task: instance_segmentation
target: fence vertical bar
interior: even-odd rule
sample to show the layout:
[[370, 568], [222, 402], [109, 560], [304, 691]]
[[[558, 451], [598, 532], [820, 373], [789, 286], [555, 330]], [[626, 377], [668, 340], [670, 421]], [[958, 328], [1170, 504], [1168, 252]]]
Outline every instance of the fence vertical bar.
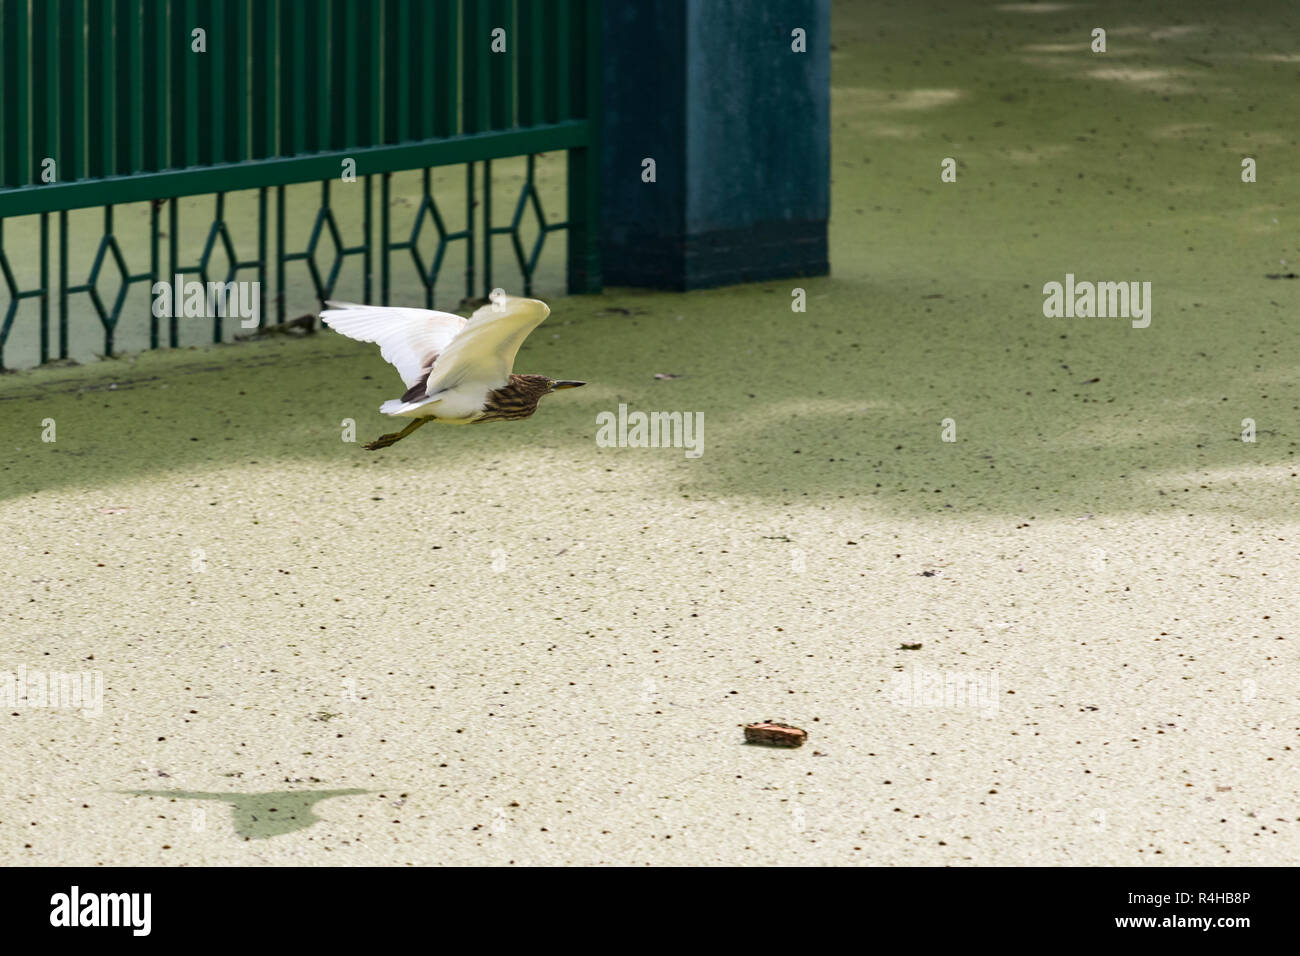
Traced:
[[358, 51], [364, 41], [359, 25], [357, 4], [356, 0], [346, 0], [335, 8], [335, 20], [336, 34], [343, 48], [343, 56], [336, 56], [333, 80], [336, 90], [342, 88], [344, 112], [342, 124], [336, 124], [332, 148], [346, 148], [357, 144], [358, 88], [362, 80]]
[[410, 16], [410, 0], [396, 0], [396, 4], [389, 4], [388, 12], [394, 16], [395, 24], [386, 24], [387, 47], [385, 54], [386, 78], [393, 82], [384, 92], [387, 121], [384, 141], [390, 143], [405, 141], [409, 136], [410, 95], [408, 79], [410, 66], [411, 45], [405, 32]]
[[474, 294], [475, 265], [474, 260], [474, 185], [475, 181], [474, 162], [466, 163], [466, 232], [467, 236], [466, 245], [466, 287], [465, 298], [472, 298]]
[[[201, 27], [206, 31], [205, 54], [190, 52], [187, 62], [193, 65], [195, 85], [192, 93], [193, 115], [187, 115], [187, 122], [194, 130], [196, 153], [192, 162], [199, 165], [211, 165], [215, 160], [215, 149], [219, 134], [220, 121], [209, 113], [217, 95], [215, 87], [225, 83], [217, 83], [216, 74], [222, 69], [220, 52], [225, 46], [225, 38], [215, 35], [220, 32], [215, 6], [221, 0], [192, 0], [195, 6], [192, 27]], [[224, 104], [224, 88], [221, 95]]]
[[141, 97], [138, 154], [138, 169], [154, 171], [166, 168], [167, 116], [165, 105], [166, 85], [165, 12], [158, 0], [141, 0], [140, 16], [141, 52], [138, 73], [138, 87]]
[[117, 52], [115, 48], [114, 26], [117, 6], [129, 0], [101, 0], [103, 14], [101, 32], [97, 39], [97, 46], [102, 58], [98, 79], [92, 75], [92, 82], [98, 81], [101, 110], [98, 116], [102, 139], [101, 146], [103, 157], [103, 175], [110, 176], [118, 172], [117, 161], [118, 141], [121, 137], [120, 118], [117, 113], [116, 87], [117, 83]]
[[575, 70], [574, 100], [587, 122], [588, 134], [587, 145], [568, 151], [568, 249], [567, 284], [569, 293], [600, 292], [602, 285], [599, 244], [600, 222], [600, 79], [599, 38], [601, 33], [599, 0], [579, 0], [582, 15], [572, 23], [573, 37], [572, 49], [581, 53], [580, 70]]
[[307, 64], [310, 77], [308, 88], [313, 99], [311, 104], [315, 109], [314, 128], [312, 138], [312, 148], [318, 151], [329, 148], [333, 123], [334, 100], [329, 65], [336, 52], [335, 39], [331, 34], [333, 0], [317, 0], [312, 6], [309, 21], [311, 28], [311, 43], [307, 51]]
[[[111, 84], [105, 83], [105, 70], [112, 70], [112, 59], [107, 48], [107, 38], [111, 38], [111, 26], [106, 31], [106, 12], [111, 1], [91, 0], [86, 9], [86, 29], [87, 35], [86, 68], [89, 85], [88, 106], [96, 118], [107, 118], [111, 116], [107, 99]], [[88, 122], [87, 131], [87, 157], [86, 176], [99, 179], [112, 173], [111, 164], [106, 162], [111, 144], [110, 122]]]
[[414, 132], [419, 138], [426, 139], [436, 136], [438, 92], [437, 87], [439, 44], [438, 23], [440, 11], [426, 0], [421, 6], [421, 20], [416, 38], [419, 49], [417, 56], [418, 66], [418, 80], [414, 99], [417, 105]]
[[45, 101], [50, 113], [44, 120], [47, 138], [47, 151], [44, 155], [56, 159], [56, 175], [61, 171], [63, 146], [59, 121], [63, 108], [62, 104], [66, 83], [59, 55], [62, 35], [68, 29], [61, 25], [57, 12], [57, 5], [53, 3], [38, 4], [46, 20], [45, 48], [46, 70], [44, 79], [45, 91]]
[[192, 57], [190, 50], [190, 36], [186, 24], [190, 21], [182, 2], [165, 3], [167, 19], [167, 34], [165, 47], [168, 64], [168, 82], [169, 120], [168, 131], [169, 150], [168, 167], [181, 168], [189, 164], [185, 117], [188, 106], [186, 92], [189, 67]]
[[[10, 122], [8, 103], [11, 99], [9, 74], [12, 68], [11, 63], [16, 64], [16, 57], [11, 58], [9, 48], [14, 39], [18, 34], [6, 25], [11, 3], [7, 0], [0, 0], [0, 129], [6, 129]], [[9, 143], [0, 140], [0, 187], [15, 186], [19, 184], [10, 182], [8, 153]]]
[[483, 160], [483, 261], [484, 296], [489, 298], [492, 287], [492, 187], [491, 160]]
[[387, 29], [386, 20], [386, 8], [378, 3], [366, 5], [367, 14], [370, 24], [370, 69], [368, 73], [367, 124], [367, 141], [372, 144], [384, 143], [383, 130], [384, 115], [382, 105], [385, 88], [387, 67], [383, 39]]
[[254, 6], [254, 17], [250, 24], [252, 33], [250, 63], [251, 72], [249, 101], [251, 130], [248, 154], [250, 158], [265, 158], [273, 154], [275, 132], [273, 123], [274, 103], [277, 92], [274, 81], [276, 45], [273, 33], [276, 11], [274, 0], [266, 0], [262, 4]]
[[[320, 209], [326, 212], [328, 219], [317, 219], [313, 229], [311, 242], [315, 242], [321, 231], [333, 231], [333, 217], [330, 193], [331, 180], [322, 180], [321, 187]], [[337, 271], [342, 265], [343, 259], [341, 255], [335, 257], [334, 264], [324, 282], [320, 283], [321, 289], [317, 290], [317, 296], [321, 303], [322, 309], [325, 300], [331, 295]], [[308, 258], [309, 263], [315, 262], [313, 258]]]
[[49, 212], [43, 212], [40, 216], [40, 295], [39, 299], [40, 311], [40, 362], [44, 365], [49, 359], [49, 346], [50, 332], [49, 325], [50, 307], [49, 258]]
[[4, 125], [7, 155], [5, 177], [12, 186], [25, 186], [31, 183], [31, 152], [29, 100], [30, 88], [28, 3], [24, 0], [8, 0], [0, 11], [3, 15], [3, 45], [0, 49], [0, 69], [4, 69], [7, 75], [4, 83], [7, 112]]
[[546, 38], [546, 21], [541, 15], [538, 3], [526, 0], [518, 8], [517, 46], [519, 59], [518, 72], [519, 83], [518, 104], [518, 121], [521, 126], [533, 126], [545, 121], [545, 97], [546, 79], [545, 70], [548, 53]]
[[489, 70], [489, 129], [505, 129], [515, 125], [514, 108], [515, 102], [514, 89], [515, 67], [519, 49], [519, 40], [515, 28], [515, 5], [513, 0], [490, 0], [489, 14], [491, 30], [503, 29], [505, 46], [504, 52], [490, 51], [488, 56]]
[[[172, 197], [169, 201], [169, 230], [168, 228], [170, 275], [175, 282], [180, 270], [179, 255], [179, 206], [177, 197]], [[174, 306], [169, 317], [169, 344], [173, 349], [179, 345], [179, 316], [175, 313], [179, 311]]]
[[60, 359], [67, 359], [69, 354], [68, 341], [68, 212], [64, 210], [59, 213], [60, 250], [59, 261], [59, 327]]
[[84, 146], [85, 142], [85, 67], [84, 36], [81, 26], [85, 13], [83, 0], [63, 0], [61, 19], [67, 26], [60, 36], [60, 59], [62, 72], [68, 79], [67, 86], [60, 88], [63, 93], [60, 115], [60, 155], [58, 159], [58, 173], [61, 180], [79, 179], [85, 172]]
[[184, 131], [184, 166], [198, 165], [201, 161], [199, 128], [200, 112], [199, 70], [199, 55], [192, 50], [195, 42], [192, 30], [199, 28], [196, 22], [199, 15], [198, 0], [187, 0], [182, 8], [185, 12], [181, 26], [184, 40], [183, 67], [182, 71], [184, 95], [182, 99], [182, 114], [179, 118], [181, 127]]
[[[104, 357], [113, 357], [114, 337], [116, 317], [110, 314], [100, 318], [104, 331]], [[105, 205], [104, 210], [104, 218], [103, 235], [112, 236], [114, 232], [113, 215], [113, 205]]]
[[165, 137], [160, 168], [178, 168], [184, 166], [181, 117], [183, 110], [183, 66], [180, 59], [188, 49], [184, 44], [183, 24], [179, 19], [179, 12], [170, 0], [152, 0], [157, 4], [156, 13], [157, 19], [155, 35], [160, 45], [160, 80], [165, 86], [166, 93], [159, 100], [166, 113], [158, 124], [157, 131]]
[[554, 80], [553, 122], [563, 121], [571, 117], [570, 74], [572, 53], [571, 38], [574, 27], [573, 11], [569, 0], [555, 0], [555, 16], [553, 20], [553, 66], [551, 70]]
[[488, 128], [490, 121], [489, 105], [490, 83], [488, 58], [490, 37], [485, 25], [487, 21], [487, 7], [481, 3], [467, 3], [463, 9], [462, 50], [463, 59], [461, 97], [462, 121], [462, 131], [468, 133], [481, 132]]
[[157, 54], [152, 51], [146, 54], [144, 43], [146, 29], [141, 0], [132, 0], [130, 15], [126, 20], [130, 33], [131, 65], [128, 82], [135, 101], [132, 111], [132, 128], [127, 170], [133, 173], [149, 168], [146, 162], [144, 141], [146, 116], [144, 112], [145, 98], [145, 61], [154, 62]]
[[232, 150], [234, 154], [228, 154], [228, 159], [242, 162], [250, 157], [249, 65], [249, 53], [252, 42], [252, 22], [241, 14], [242, 0], [239, 6], [232, 6], [229, 18], [229, 31], [235, 35], [234, 66], [234, 92], [237, 105], [231, 112], [232, 133], [234, 140]]
[[114, 48], [116, 75], [115, 101], [117, 136], [114, 163], [117, 173], [126, 174], [140, 171], [142, 154], [142, 65], [140, 0], [117, 0], [115, 23], [116, 37]]
[[281, 46], [283, 41], [282, 0], [267, 0], [265, 25], [266, 41], [265, 49], [268, 62], [267, 84], [266, 148], [268, 156], [288, 154], [284, 141], [285, 114], [283, 110], [284, 58]]
[[435, 15], [436, 56], [434, 81], [435, 91], [433, 100], [434, 118], [434, 136], [448, 137], [460, 132], [459, 116], [461, 87], [459, 58], [460, 26], [458, 21], [459, 5], [453, 0], [438, 0], [434, 9]]
[[[535, 195], [535, 175], [536, 155], [531, 153], [526, 158], [525, 189], [516, 208], [512, 222], [512, 229], [517, 231], [520, 220], [529, 199]], [[520, 266], [523, 276], [523, 292], [525, 296], [532, 296], [532, 281], [535, 268], [535, 258], [532, 254], [525, 258], [521, 257]]]
[[[205, 300], [212, 309], [213, 329], [213, 344], [220, 344], [223, 337], [223, 309], [221, 300], [214, 304], [210, 297]], [[225, 214], [225, 192], [218, 192], [216, 196], [215, 222], [224, 224]], [[231, 272], [235, 275], [234, 264], [232, 261], [231, 266]], [[206, 285], [207, 277], [201, 276]]]
[[204, 161], [210, 163], [220, 163], [226, 160], [227, 137], [229, 121], [226, 108], [227, 64], [228, 53], [234, 40], [228, 29], [224, 29], [225, 0], [209, 0], [208, 15], [208, 50], [201, 65], [207, 67], [206, 73], [210, 77], [209, 90], [210, 99], [205, 100], [210, 104], [207, 125], [209, 132], [211, 153]]
[[406, 5], [405, 13], [400, 16], [403, 27], [400, 49], [403, 60], [402, 79], [397, 91], [400, 98], [399, 114], [404, 125], [403, 139], [415, 140], [422, 138], [422, 108], [420, 76], [427, 65], [423, 62], [428, 53], [421, 46], [425, 4], [420, 0], [411, 3], [407, 0], [401, 0]]
[[277, 246], [277, 277], [276, 281], [277, 291], [276, 303], [277, 323], [282, 325], [285, 321], [286, 311], [285, 233], [286, 203], [285, 185], [277, 186], [277, 207], [276, 224]]
[[[0, 315], [0, 369], [4, 369], [4, 346], [7, 340], [21, 302], [19, 298], [10, 298], [8, 305]], [[0, 277], [4, 278], [7, 285], [11, 280], [11, 272], [7, 259], [0, 260]], [[0, 217], [0, 251], [4, 246], [4, 219]]]
[[381, 265], [381, 304], [387, 306], [390, 301], [390, 187], [391, 173], [385, 172], [381, 174], [380, 223], [379, 249]]
[[[41, 179], [44, 158], [56, 158], [57, 173], [57, 129], [59, 78], [57, 55], [58, 22], [53, 4], [37, 2], [32, 8], [31, 73], [34, 80], [31, 91], [31, 147], [33, 180]], [[0, 129], [8, 128], [0, 121]]]
[[367, 303], [371, 301], [373, 261], [372, 246], [372, 175], [365, 175], [364, 186], [363, 230], [364, 234], [363, 273], [363, 293], [364, 299]]
[[[0, 369], [4, 369], [4, 346], [6, 342], [20, 303], [20, 299], [12, 298], [6, 308], [0, 321]], [[7, 260], [0, 260], [0, 276], [5, 279], [7, 285], [10, 275]], [[5, 219], [0, 218], [0, 250], [3, 250], [4, 242], [3, 236]]]
[[[422, 274], [421, 279], [425, 289], [425, 298], [426, 308], [432, 309], [434, 305], [433, 284], [429, 275]], [[431, 195], [431, 168], [425, 167], [422, 171], [422, 191], [425, 196]], [[416, 247], [415, 243], [416, 237], [413, 229], [410, 242], [413, 257], [415, 257]], [[417, 225], [421, 213], [417, 211]]]
[[302, 0], [298, 10], [298, 20], [301, 25], [299, 32], [301, 46], [299, 67], [300, 73], [297, 88], [299, 92], [299, 104], [303, 114], [303, 134], [302, 151], [314, 151], [319, 149], [321, 128], [319, 106], [322, 65], [319, 61], [322, 52], [322, 41], [325, 31], [315, 12], [319, 5]]
[[[156, 283], [160, 281], [159, 217], [161, 204], [161, 200], [155, 200], [150, 203], [150, 284], [151, 293]], [[159, 329], [159, 318], [151, 307], [150, 312], [150, 349], [158, 349]], [[172, 296], [173, 307], [175, 300]]]
[[300, 0], [283, 0], [281, 7], [282, 22], [279, 38], [279, 54], [280, 112], [282, 123], [279, 130], [281, 155], [291, 155], [307, 150], [305, 135], [306, 107], [304, 89], [305, 78], [303, 64], [305, 54], [304, 10]]
[[258, 254], [257, 271], [259, 287], [257, 328], [262, 329], [266, 324], [266, 302], [268, 279], [267, 265], [268, 259], [267, 223], [268, 215], [268, 187], [261, 187], [258, 192]]

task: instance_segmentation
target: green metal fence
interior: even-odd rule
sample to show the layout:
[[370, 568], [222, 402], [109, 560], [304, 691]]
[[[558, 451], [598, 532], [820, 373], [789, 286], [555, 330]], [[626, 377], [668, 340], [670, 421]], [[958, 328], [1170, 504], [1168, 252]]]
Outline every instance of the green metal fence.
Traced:
[[[304, 262], [318, 299], [330, 297], [345, 257], [363, 256], [364, 299], [374, 301], [374, 264], [379, 260], [378, 299], [388, 304], [394, 252], [408, 251], [432, 308], [444, 252], [450, 243], [465, 242], [466, 297], [492, 289], [492, 237], [509, 235], [527, 295], [544, 239], [557, 228], [569, 231], [569, 291], [599, 291], [597, 151], [599, 0], [0, 0], [0, 299], [9, 298], [0, 326], [0, 359], [22, 299], [39, 299], [40, 360], [68, 356], [69, 298], [85, 293], [103, 327], [106, 354], [113, 353], [113, 337], [130, 285], [195, 272], [204, 283], [255, 274], [262, 291], [261, 321], [284, 320], [286, 269]], [[567, 149], [567, 220], [547, 223], [534, 181], [534, 154]], [[39, 259], [39, 285], [20, 289], [4, 241], [5, 219], [39, 214], [39, 249], [20, 252]], [[348, 158], [364, 191], [363, 241], [345, 246], [329, 198]], [[127, 263], [114, 232], [114, 205], [151, 200], [149, 262]], [[320, 204], [306, 249], [289, 249], [285, 237], [286, 185], [319, 181]], [[430, 168], [452, 164], [466, 166], [465, 228], [449, 232], [430, 188]], [[188, 263], [179, 247], [178, 197], [215, 193], [214, 214], [203, 246]], [[68, 211], [103, 208], [102, 237], [87, 272], [68, 260]], [[395, 239], [389, 197], [392, 173], [423, 169], [423, 196], [409, 230]], [[492, 207], [492, 159], [528, 156], [524, 188], [500, 220]], [[258, 189], [256, 255], [247, 236], [237, 244], [224, 217], [227, 191]], [[124, 279], [116, 299], [104, 302], [96, 282], [109, 259]], [[520, 222], [530, 206], [541, 225], [535, 243], [525, 249]], [[423, 229], [435, 229], [439, 240], [431, 262], [422, 258], [417, 244]], [[330, 268], [319, 268], [314, 251], [327, 238], [335, 252]], [[218, 245], [228, 261], [225, 275], [210, 275]], [[164, 339], [160, 319], [150, 315], [150, 347]], [[373, 181], [379, 179], [378, 236], [373, 224]], [[177, 318], [165, 329], [168, 345], [178, 344]], [[273, 310], [266, 300], [270, 270], [276, 275]], [[213, 317], [213, 340], [222, 340], [221, 317]], [[480, 163], [483, 202], [474, 199]], [[270, 236], [272, 191], [277, 214]]]

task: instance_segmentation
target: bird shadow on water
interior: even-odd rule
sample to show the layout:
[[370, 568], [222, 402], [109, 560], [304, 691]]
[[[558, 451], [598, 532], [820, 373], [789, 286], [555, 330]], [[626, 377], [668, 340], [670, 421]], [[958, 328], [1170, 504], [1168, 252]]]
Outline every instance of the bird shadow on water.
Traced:
[[312, 811], [318, 802], [334, 797], [365, 794], [371, 791], [349, 787], [349, 789], [303, 791], [277, 791], [247, 794], [158, 790], [133, 790], [120, 792], [134, 796], [163, 797], [173, 800], [218, 801], [230, 804], [236, 833], [245, 839], [268, 839], [308, 828], [322, 819]]

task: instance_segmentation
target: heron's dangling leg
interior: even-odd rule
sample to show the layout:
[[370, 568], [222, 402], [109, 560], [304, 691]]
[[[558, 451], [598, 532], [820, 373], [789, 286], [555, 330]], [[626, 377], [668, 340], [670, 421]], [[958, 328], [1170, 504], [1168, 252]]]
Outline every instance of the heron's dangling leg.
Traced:
[[365, 449], [372, 451], [388, 447], [406, 437], [430, 419], [426, 417], [421, 417], [414, 420], [399, 432], [386, 434], [371, 442], [364, 445]]

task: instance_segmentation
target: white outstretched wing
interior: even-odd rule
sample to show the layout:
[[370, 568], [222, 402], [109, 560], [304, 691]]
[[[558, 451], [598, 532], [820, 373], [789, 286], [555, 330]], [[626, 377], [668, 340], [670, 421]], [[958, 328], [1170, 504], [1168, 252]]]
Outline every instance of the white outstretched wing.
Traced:
[[549, 315], [549, 307], [537, 300], [503, 296], [493, 303], [478, 309], [438, 358], [427, 382], [427, 395], [434, 396], [439, 392], [470, 383], [492, 389], [507, 384], [519, 348], [529, 333]]
[[441, 355], [445, 354], [455, 338], [467, 325], [467, 319], [453, 314], [423, 309], [382, 307], [338, 302], [326, 302], [330, 308], [321, 313], [322, 320], [341, 334], [360, 341], [376, 343], [380, 346], [382, 357], [397, 369], [404, 383], [409, 387], [424, 379]]

